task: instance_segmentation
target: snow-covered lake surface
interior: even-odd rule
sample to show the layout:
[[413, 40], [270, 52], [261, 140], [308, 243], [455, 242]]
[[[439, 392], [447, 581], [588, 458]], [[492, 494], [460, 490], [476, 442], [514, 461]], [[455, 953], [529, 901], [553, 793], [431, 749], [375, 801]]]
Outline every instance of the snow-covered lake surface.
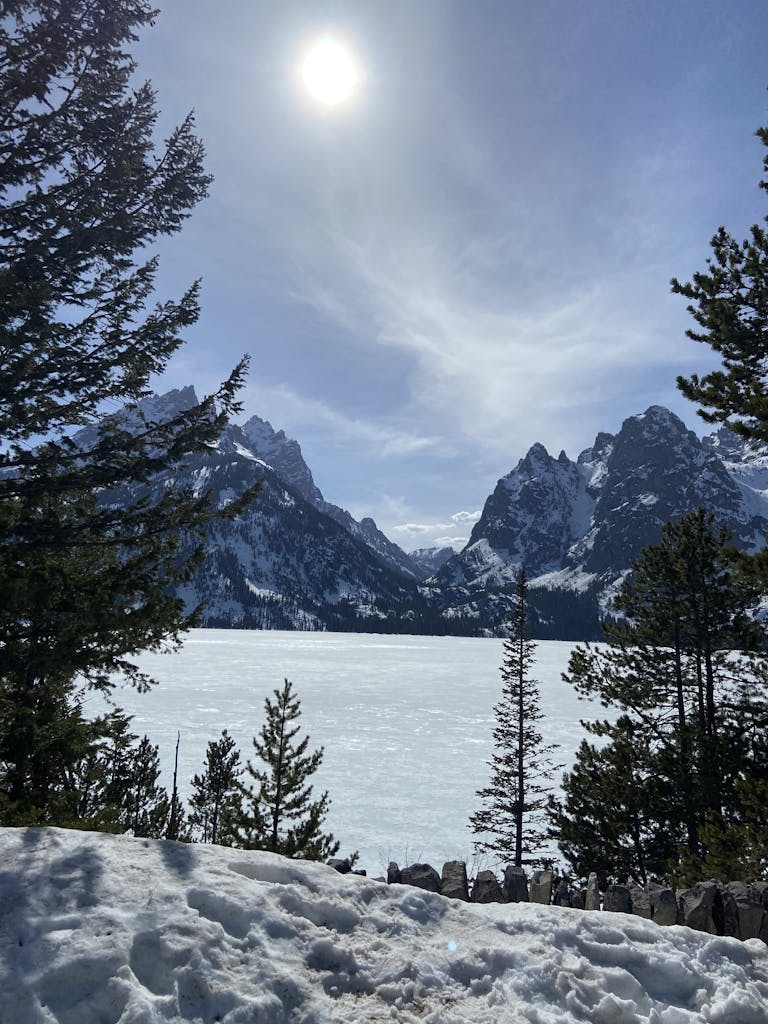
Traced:
[[[207, 743], [227, 728], [247, 756], [264, 719], [264, 700], [287, 676], [294, 684], [302, 705], [301, 726], [311, 735], [310, 746], [325, 746], [325, 758], [315, 777], [317, 790], [328, 789], [332, 803], [326, 825], [341, 842], [341, 854], [360, 851], [360, 864], [373, 874], [381, 874], [390, 858], [402, 863], [425, 860], [439, 866], [449, 858], [472, 860], [472, 836], [467, 826], [469, 816], [478, 806], [475, 791], [486, 784], [492, 745], [493, 708], [501, 692], [502, 641], [497, 639], [267, 631], [192, 630], [179, 653], [141, 656], [140, 664], [158, 680], [158, 687], [143, 696], [128, 688], [116, 690], [116, 701], [134, 715], [133, 730], [159, 744], [165, 782], [169, 785], [177, 730], [181, 732], [179, 781], [183, 798], [189, 793], [192, 774], [201, 771]], [[584, 733], [578, 721], [604, 713], [579, 700], [562, 678], [573, 644], [552, 641], [538, 643], [535, 677], [540, 679], [544, 742], [561, 744], [557, 759], [568, 767]]]
[[677, 926], [664, 928], [634, 916], [522, 904], [471, 905], [413, 888], [337, 873], [331, 868], [261, 853], [54, 829], [0, 829], [0, 1024], [328, 1024], [714, 1024], [765, 1024], [768, 1001], [768, 950], [762, 942], [714, 936]]

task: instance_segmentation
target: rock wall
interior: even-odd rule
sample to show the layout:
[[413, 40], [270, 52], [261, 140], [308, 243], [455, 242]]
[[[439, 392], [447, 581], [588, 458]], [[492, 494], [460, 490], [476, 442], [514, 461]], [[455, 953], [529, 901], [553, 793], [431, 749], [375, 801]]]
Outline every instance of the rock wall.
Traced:
[[[490, 870], [479, 870], [470, 887], [465, 862], [447, 861], [439, 874], [432, 865], [419, 863], [400, 868], [394, 861], [389, 863], [386, 882], [412, 885], [453, 898], [478, 903], [504, 903], [527, 902], [591, 911], [630, 913], [664, 926], [679, 924], [716, 935], [726, 935], [744, 940], [758, 938], [768, 944], [768, 881], [723, 883], [713, 880], [703, 881], [681, 892], [653, 882], [643, 886], [630, 882], [626, 885], [611, 884], [601, 891], [597, 875], [592, 872], [584, 886], [571, 886], [564, 881], [553, 889], [553, 873], [547, 870], [533, 872], [529, 879], [522, 868], [507, 866], [501, 880]], [[350, 870], [347, 862], [333, 862], [337, 870]]]

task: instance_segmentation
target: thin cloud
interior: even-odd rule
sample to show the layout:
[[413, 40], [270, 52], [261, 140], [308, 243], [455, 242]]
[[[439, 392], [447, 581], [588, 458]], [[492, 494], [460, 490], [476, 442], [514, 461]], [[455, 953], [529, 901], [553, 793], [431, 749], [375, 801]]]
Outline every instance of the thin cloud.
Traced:
[[341, 446], [367, 447], [380, 455], [389, 457], [404, 456], [426, 451], [436, 454], [445, 453], [449, 448], [443, 438], [404, 431], [371, 421], [348, 417], [324, 402], [301, 395], [285, 385], [266, 388], [249, 385], [246, 389], [246, 406], [265, 411], [259, 415], [276, 417], [280, 425], [298, 433], [310, 429], [315, 433], [325, 433]]

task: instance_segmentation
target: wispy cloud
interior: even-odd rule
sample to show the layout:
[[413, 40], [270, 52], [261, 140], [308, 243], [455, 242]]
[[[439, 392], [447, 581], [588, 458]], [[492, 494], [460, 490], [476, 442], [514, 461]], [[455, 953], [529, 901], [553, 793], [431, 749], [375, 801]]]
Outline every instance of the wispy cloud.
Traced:
[[445, 547], [450, 546], [458, 550], [465, 546], [469, 538], [466, 534], [466, 527], [480, 518], [481, 512], [459, 511], [447, 517], [447, 521], [423, 522], [401, 522], [391, 526], [390, 529], [395, 541], [410, 550], [416, 547]]
[[426, 435], [400, 430], [389, 425], [347, 416], [324, 402], [301, 395], [286, 385], [267, 387], [250, 384], [245, 388], [245, 403], [248, 408], [260, 410], [259, 415], [275, 419], [275, 424], [299, 435], [310, 428], [314, 435], [326, 435], [341, 447], [367, 448], [384, 457], [402, 457], [426, 451], [436, 454], [448, 452], [451, 447], [442, 437]]

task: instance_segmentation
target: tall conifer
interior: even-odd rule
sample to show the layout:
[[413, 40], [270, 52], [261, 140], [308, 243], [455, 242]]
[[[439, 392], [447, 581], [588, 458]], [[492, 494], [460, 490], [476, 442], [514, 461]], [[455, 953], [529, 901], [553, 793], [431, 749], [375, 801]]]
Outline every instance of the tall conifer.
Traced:
[[[77, 686], [111, 689], [113, 673], [121, 672], [140, 687], [148, 682], [131, 659], [139, 652], [172, 644], [195, 619], [171, 593], [170, 584], [187, 578], [209, 519], [235, 514], [253, 493], [223, 510], [211, 509], [208, 494], [170, 488], [155, 500], [145, 488], [151, 476], [206, 448], [238, 405], [235, 397], [246, 366], [242, 361], [219, 389], [196, 406], [162, 420], [136, 412], [131, 423], [119, 415], [103, 421], [102, 414], [142, 399], [182, 343], [181, 333], [198, 319], [198, 283], [174, 300], [153, 299], [158, 262], [151, 252], [160, 237], [175, 233], [209, 188], [202, 148], [189, 115], [157, 149], [155, 95], [149, 83], [135, 82], [136, 65], [128, 50], [156, 16], [147, 0], [17, 0], [4, 6], [0, 27], [0, 534], [0, 824], [53, 822], [58, 814], [52, 781], [61, 776], [64, 749], [79, 727]], [[52, 722], [41, 729], [46, 707], [61, 708], [62, 737], [54, 739]], [[127, 506], [108, 500], [111, 489], [131, 487], [136, 499]], [[71, 437], [76, 427], [91, 427], [79, 443]]]
[[503, 643], [504, 659], [501, 667], [502, 697], [494, 709], [496, 724], [493, 730], [495, 751], [490, 761], [491, 777], [489, 785], [476, 793], [485, 805], [470, 818], [472, 831], [480, 837], [473, 842], [477, 852], [491, 854], [518, 866], [541, 857], [541, 846], [548, 834], [544, 815], [553, 767], [549, 756], [556, 747], [544, 744], [537, 724], [542, 718], [538, 682], [530, 677], [530, 670], [535, 658], [536, 647], [527, 630], [527, 584], [524, 571], [521, 567], [509, 625], [509, 634]]
[[[581, 645], [572, 652], [567, 679], [581, 693], [618, 710], [618, 721], [592, 721], [586, 728], [601, 740], [599, 746], [583, 743], [572, 770], [563, 777], [564, 801], [553, 803], [553, 817], [563, 851], [575, 867], [595, 845], [623, 849], [612, 869], [642, 881], [676, 872], [693, 879], [709, 849], [705, 825], [712, 836], [714, 822], [739, 818], [745, 778], [756, 782], [765, 777], [766, 686], [768, 663], [762, 651], [765, 629], [750, 613], [760, 592], [741, 571], [741, 558], [727, 546], [729, 534], [702, 508], [664, 526], [660, 543], [642, 551], [614, 604], [624, 618], [604, 625], [608, 646]], [[591, 789], [590, 815], [583, 812], [586, 788]], [[628, 736], [633, 754], [631, 772], [626, 767]]]

